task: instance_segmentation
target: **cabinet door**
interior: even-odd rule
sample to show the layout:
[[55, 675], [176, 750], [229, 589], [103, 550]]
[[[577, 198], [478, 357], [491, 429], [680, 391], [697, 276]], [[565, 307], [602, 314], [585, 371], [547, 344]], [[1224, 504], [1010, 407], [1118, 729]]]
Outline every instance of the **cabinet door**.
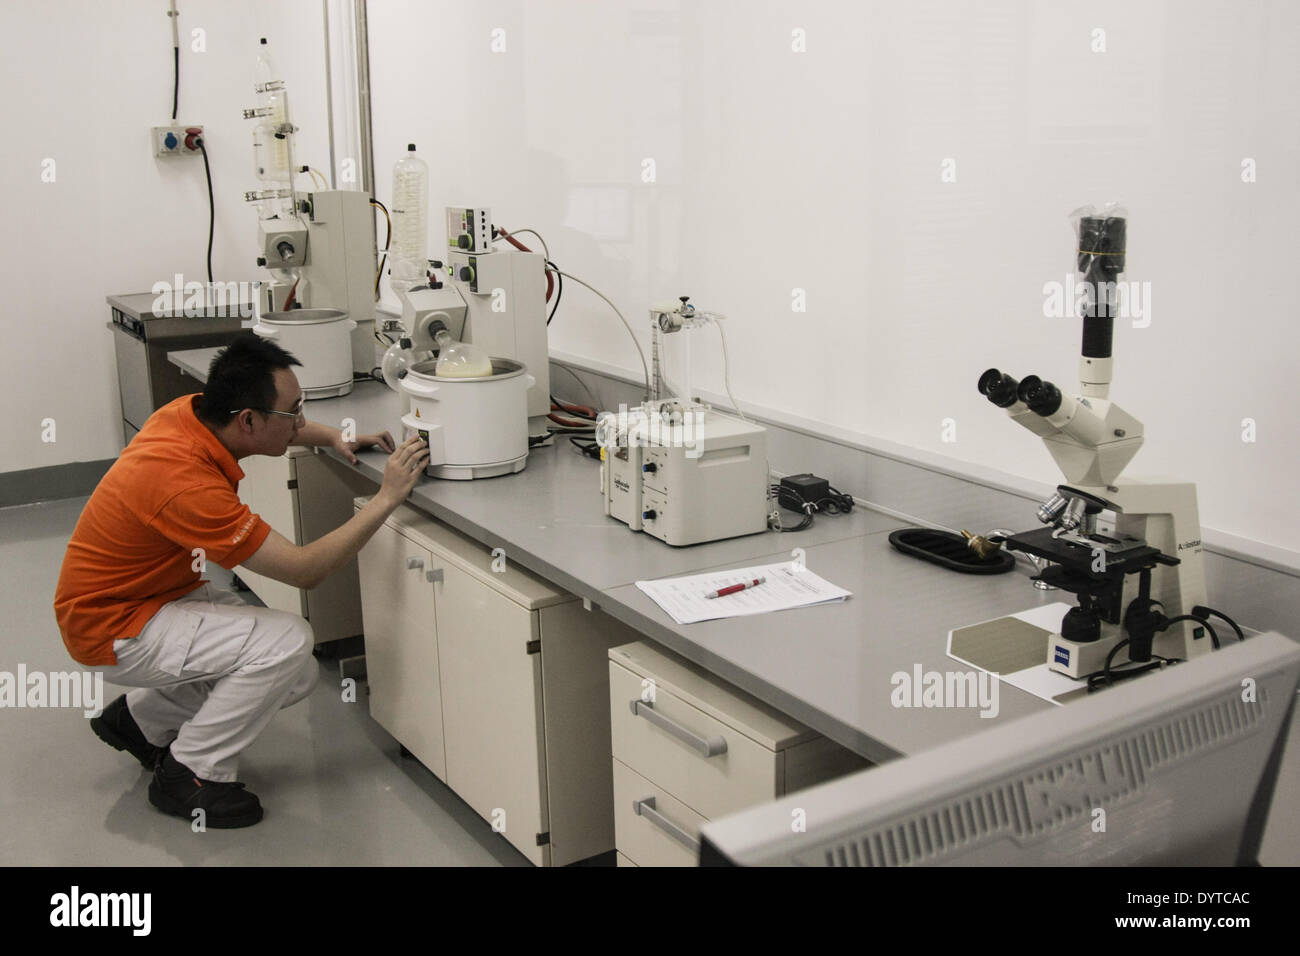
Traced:
[[[297, 522], [296, 491], [289, 487], [294, 477], [294, 463], [289, 455], [274, 457], [252, 455], [242, 460], [241, 467], [245, 473], [238, 490], [241, 500], [290, 542], [301, 544]], [[237, 572], [239, 576], [267, 607], [307, 616], [302, 590], [256, 573], [241, 566]]]
[[[301, 536], [300, 545], [307, 545], [342, 525], [353, 515], [353, 496], [373, 493], [374, 484], [350, 467], [339, 463], [325, 455], [307, 454], [295, 459], [297, 486], [296, 496], [297, 523]], [[361, 634], [362, 629], [357, 563], [352, 559], [314, 589], [303, 592], [306, 602], [306, 617], [312, 625], [317, 644]]]
[[386, 526], [381, 526], [359, 553], [359, 570], [363, 593], [362, 610], [365, 635], [370, 715], [440, 779], [448, 779], [444, 748], [439, 649], [433, 585], [425, 574], [434, 567], [430, 553]]
[[613, 792], [612, 788], [608, 648], [636, 641], [642, 636], [597, 608], [585, 611], [580, 600], [544, 607], [537, 612], [540, 630], [550, 842], [553, 866], [561, 866], [609, 851], [615, 847]]
[[549, 865], [549, 847], [539, 844], [540, 835], [547, 832], [545, 761], [541, 732], [542, 708], [540, 654], [529, 652], [529, 643], [538, 637], [536, 616], [452, 564], [445, 563], [443, 583], [437, 587], [438, 627], [448, 785], [536, 865]]
[[128, 334], [118, 326], [112, 330], [117, 362], [117, 369], [123, 421], [130, 429], [126, 436], [127, 442], [141, 428], [155, 409], [148, 385], [148, 348], [145, 343]]

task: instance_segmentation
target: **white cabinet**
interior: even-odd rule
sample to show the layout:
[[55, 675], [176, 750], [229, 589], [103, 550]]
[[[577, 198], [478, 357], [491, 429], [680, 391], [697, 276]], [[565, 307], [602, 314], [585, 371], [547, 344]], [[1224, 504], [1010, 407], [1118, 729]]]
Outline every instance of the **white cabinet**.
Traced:
[[[374, 484], [349, 467], [306, 448], [291, 448], [283, 457], [253, 456], [240, 460], [245, 476], [238, 489], [240, 498], [289, 541], [302, 547], [338, 527], [351, 517], [353, 496], [373, 491]], [[237, 575], [267, 606], [301, 615], [312, 625], [316, 644], [361, 634], [362, 626], [357, 564], [351, 560], [313, 590], [302, 590], [240, 567]]]
[[869, 762], [788, 718], [752, 696], [724, 684], [700, 668], [662, 648], [639, 642], [609, 650], [611, 728], [617, 850], [635, 865], [695, 865], [698, 860], [698, 834], [704, 822], [868, 766]]
[[540, 643], [536, 610], [486, 585], [448, 561], [443, 582], [436, 592], [447, 774], [445, 780], [457, 794], [536, 863], [543, 863], [546, 855], [540, 842], [549, 831], [546, 795], [545, 743], [540, 653], [535, 650]]
[[385, 525], [366, 544], [359, 558], [361, 589], [367, 597], [363, 607], [370, 714], [440, 779], [446, 780], [439, 660], [432, 581], [438, 566], [430, 552]]
[[614, 849], [613, 793], [608, 700], [608, 648], [634, 639], [637, 634], [597, 609], [584, 610], [580, 601], [509, 562], [509, 553], [498, 553], [403, 505], [376, 533], [359, 554], [371, 715], [524, 855], [538, 865], [563, 865]]

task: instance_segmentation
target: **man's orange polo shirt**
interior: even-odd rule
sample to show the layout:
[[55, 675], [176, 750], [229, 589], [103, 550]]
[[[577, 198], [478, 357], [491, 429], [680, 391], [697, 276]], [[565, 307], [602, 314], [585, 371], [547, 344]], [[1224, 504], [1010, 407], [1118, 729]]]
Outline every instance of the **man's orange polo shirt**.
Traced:
[[238, 499], [237, 487], [244, 474], [231, 454], [194, 413], [195, 394], [176, 399], [155, 412], [101, 480], [82, 513], [67, 548], [53, 604], [64, 642], [73, 659], [86, 666], [116, 665], [113, 641], [137, 636], [161, 606], [200, 587], [202, 562], [213, 561], [228, 569], [238, 566], [261, 547], [271, 527]]

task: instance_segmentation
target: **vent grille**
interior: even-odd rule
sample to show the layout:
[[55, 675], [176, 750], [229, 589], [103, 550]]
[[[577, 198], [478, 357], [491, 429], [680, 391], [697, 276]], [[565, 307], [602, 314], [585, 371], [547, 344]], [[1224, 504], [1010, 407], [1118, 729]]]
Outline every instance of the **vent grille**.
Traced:
[[1066, 759], [1044, 764], [978, 793], [884, 824], [858, 836], [808, 850], [795, 856], [797, 863], [834, 867], [905, 866], [924, 864], [953, 852], [969, 850], [985, 842], [1002, 838], [1036, 839], [1089, 816], [1096, 806], [1112, 806], [1143, 790], [1150, 774], [1223, 745], [1254, 730], [1268, 714], [1269, 696], [1261, 686], [1259, 704], [1246, 704], [1235, 692], [1156, 726], [1143, 728]]

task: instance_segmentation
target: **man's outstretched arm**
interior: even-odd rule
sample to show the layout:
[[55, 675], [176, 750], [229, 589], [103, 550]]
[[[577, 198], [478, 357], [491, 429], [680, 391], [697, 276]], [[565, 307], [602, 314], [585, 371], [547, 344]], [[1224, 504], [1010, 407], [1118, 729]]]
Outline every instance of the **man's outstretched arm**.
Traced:
[[243, 566], [254, 572], [293, 586], [310, 590], [356, 555], [385, 520], [405, 499], [428, 463], [429, 449], [416, 435], [391, 453], [386, 466], [382, 485], [371, 501], [349, 520], [334, 530], [307, 545], [299, 547], [273, 530], [254, 554], [243, 562]]

